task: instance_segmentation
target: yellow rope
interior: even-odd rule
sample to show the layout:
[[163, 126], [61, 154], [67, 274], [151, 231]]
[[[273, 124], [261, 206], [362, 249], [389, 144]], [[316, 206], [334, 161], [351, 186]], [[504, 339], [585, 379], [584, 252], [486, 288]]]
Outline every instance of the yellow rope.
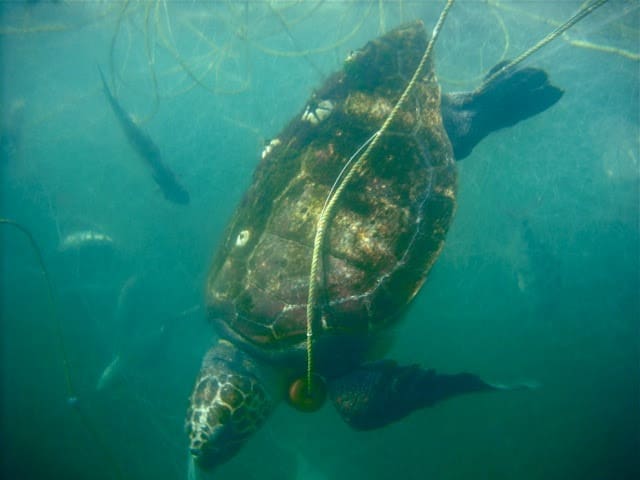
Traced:
[[481, 91], [497, 77], [517, 65], [555, 39], [560, 35], [569, 29], [579, 21], [607, 2], [609, 0], [596, 0], [591, 3], [584, 6], [565, 22], [559, 26], [540, 41], [484, 80], [483, 84], [475, 92]]
[[361, 167], [377, 144], [380, 138], [386, 131], [397, 115], [411, 93], [432, 51], [433, 47], [447, 15], [455, 0], [448, 0], [440, 15], [423, 55], [410, 81], [383, 124], [372, 136], [366, 149], [346, 173], [333, 193], [328, 198], [317, 222], [309, 279], [307, 310], [306, 348], [307, 352], [307, 394], [311, 396], [311, 391], [313, 368], [313, 333], [314, 313], [317, 301], [317, 284], [316, 279], [321, 251], [328, 222], [339, 198], [346, 187], [355, 174], [360, 171]]
[[629, 51], [621, 48], [613, 47], [605, 45], [601, 45], [587, 41], [581, 40], [574, 40], [565, 35], [564, 40], [574, 47], [583, 48], [596, 51], [618, 55], [624, 58], [635, 61], [640, 61], [640, 54]]
[[[363, 15], [359, 16], [359, 20], [355, 25], [348, 33], [329, 45], [325, 45], [320, 47], [302, 50], [300, 49], [286, 51], [267, 47], [263, 45], [259, 41], [251, 40], [251, 45], [257, 49], [269, 55], [281, 57], [308, 57], [311, 55], [329, 52], [336, 50], [356, 35], [361, 29], [370, 14], [372, 8], [370, 4], [367, 10]], [[278, 12], [279, 19], [286, 30], [288, 35], [292, 37], [289, 26]], [[274, 8], [270, 6], [269, 8]]]
[[[378, 143], [380, 137], [384, 134], [411, 93], [429, 57], [445, 19], [454, 1], [448, 0], [434, 28], [433, 33], [419, 64], [402, 94], [380, 129], [376, 131], [354, 155], [347, 163], [339, 175], [328, 196], [317, 223], [310, 271], [307, 306], [306, 344], [307, 358], [307, 395], [311, 395], [313, 368], [313, 332], [314, 316], [317, 300], [317, 277], [320, 259], [320, 255], [326, 232], [327, 225], [339, 198], [346, 187], [355, 174], [359, 172], [362, 166]], [[487, 78], [477, 91], [481, 90], [494, 79], [501, 74], [517, 65], [546, 45], [598, 8], [609, 0], [596, 0], [582, 8], [578, 12], [540, 41], [508, 64], [497, 71]], [[358, 159], [350, 166], [352, 160], [366, 144], [366, 149]]]

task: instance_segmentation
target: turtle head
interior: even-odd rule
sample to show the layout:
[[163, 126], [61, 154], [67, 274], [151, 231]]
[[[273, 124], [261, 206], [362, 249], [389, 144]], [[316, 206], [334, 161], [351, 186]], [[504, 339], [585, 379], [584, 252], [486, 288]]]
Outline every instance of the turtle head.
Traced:
[[220, 340], [206, 353], [190, 399], [186, 422], [190, 453], [197, 466], [203, 470], [210, 470], [234, 456], [245, 442], [262, 424], [273, 408], [273, 402], [262, 381], [262, 376], [253, 358], [226, 340]]

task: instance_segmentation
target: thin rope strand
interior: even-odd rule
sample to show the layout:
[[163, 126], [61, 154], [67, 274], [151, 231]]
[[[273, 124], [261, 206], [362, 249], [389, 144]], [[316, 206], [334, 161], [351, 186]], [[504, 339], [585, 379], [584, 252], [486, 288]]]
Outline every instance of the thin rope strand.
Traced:
[[307, 352], [307, 394], [311, 395], [313, 367], [313, 331], [314, 315], [317, 299], [317, 286], [316, 278], [318, 270], [320, 255], [325, 236], [326, 227], [337, 202], [345, 188], [356, 173], [360, 171], [361, 167], [368, 158], [371, 152], [377, 145], [380, 137], [387, 131], [389, 126], [393, 121], [411, 93], [432, 51], [445, 19], [455, 0], [448, 0], [433, 30], [432, 36], [412, 77], [399, 99], [379, 130], [374, 133], [365, 151], [345, 174], [342, 180], [333, 193], [328, 198], [317, 222], [309, 279], [307, 310], [306, 348]]
[[476, 93], [481, 91], [497, 77], [507, 71], [511, 69], [526, 59], [565, 32], [578, 22], [590, 14], [609, 0], [597, 0], [585, 6], [579, 10], [565, 22], [550, 33], [540, 41], [484, 80], [482, 84], [476, 91]]
[[79, 417], [81, 423], [89, 433], [95, 444], [103, 454], [107, 462], [111, 468], [116, 478], [121, 479], [125, 478], [124, 474], [111, 449], [92, 422], [79, 403], [72, 381], [70, 371], [70, 363], [64, 339], [61, 321], [51, 278], [45, 264], [43, 256], [38, 245], [30, 231], [19, 223], [10, 219], [0, 218], [0, 223], [15, 228], [25, 235], [29, 242], [32, 249], [36, 256], [37, 262], [44, 277], [53, 324], [61, 356], [68, 404], [73, 406]]

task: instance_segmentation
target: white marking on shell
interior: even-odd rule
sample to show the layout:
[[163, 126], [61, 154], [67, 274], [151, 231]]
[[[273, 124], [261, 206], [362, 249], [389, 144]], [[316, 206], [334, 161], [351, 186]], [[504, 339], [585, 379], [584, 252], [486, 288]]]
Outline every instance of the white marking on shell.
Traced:
[[251, 236], [251, 234], [250, 230], [242, 230], [237, 236], [235, 245], [238, 247], [244, 247], [248, 242]]
[[330, 115], [334, 108], [333, 102], [329, 100], [323, 100], [319, 102], [314, 110], [311, 110], [310, 106], [307, 106], [301, 118], [303, 121], [307, 121], [313, 125], [316, 125], [327, 118]]
[[264, 148], [261, 155], [262, 159], [266, 158], [267, 154], [268, 156], [274, 148], [281, 144], [281, 141], [277, 138], [271, 140]]
[[354, 61], [360, 56], [361, 52], [357, 50], [353, 51], [351, 51], [347, 56], [345, 60], [345, 62], [352, 62]]
[[319, 121], [321, 121], [328, 117], [333, 110], [334, 106], [333, 102], [329, 100], [322, 100], [318, 105], [315, 111], [315, 114]]
[[303, 120], [301, 121], [306, 121], [312, 124], [312, 125], [316, 125], [318, 122], [317, 118], [316, 118], [314, 113], [310, 110], [309, 106], [307, 106], [301, 118]]

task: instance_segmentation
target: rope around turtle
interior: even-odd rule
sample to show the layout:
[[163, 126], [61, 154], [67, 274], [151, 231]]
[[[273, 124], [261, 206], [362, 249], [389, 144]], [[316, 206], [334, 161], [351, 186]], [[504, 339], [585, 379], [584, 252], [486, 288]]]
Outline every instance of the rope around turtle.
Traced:
[[313, 330], [314, 316], [317, 300], [317, 286], [316, 277], [318, 272], [320, 255], [328, 222], [342, 193], [354, 175], [360, 171], [362, 166], [368, 158], [371, 152], [377, 145], [380, 137], [386, 132], [411, 93], [429, 58], [446, 17], [455, 0], [448, 0], [442, 11], [420, 61], [412, 77], [400, 97], [380, 128], [367, 141], [368, 145], [363, 153], [354, 163], [350, 164], [362, 147], [352, 156], [340, 175], [348, 168], [339, 184], [330, 191], [317, 223], [309, 279], [309, 284], [307, 306], [306, 344], [307, 358], [307, 395], [311, 396], [313, 369]]
[[[443, 24], [455, 0], [448, 0], [433, 30], [432, 36], [425, 50], [420, 62], [407, 86], [383, 124], [354, 154], [343, 167], [329, 193], [319, 217], [316, 228], [309, 280], [307, 307], [306, 343], [307, 359], [307, 395], [311, 396], [313, 369], [313, 327], [317, 298], [317, 288], [316, 277], [318, 272], [320, 255], [325, 236], [326, 228], [338, 200], [345, 188], [355, 174], [359, 172], [362, 166], [378, 143], [379, 139], [386, 131], [412, 91], [432, 51]], [[565, 32], [578, 22], [607, 2], [609, 0], [595, 0], [591, 3], [587, 4], [561, 25], [536, 44], [527, 50], [503, 67], [488, 77], [475, 92], [481, 91], [496, 77], [520, 63]], [[366, 146], [366, 151], [353, 163], [359, 153]]]

